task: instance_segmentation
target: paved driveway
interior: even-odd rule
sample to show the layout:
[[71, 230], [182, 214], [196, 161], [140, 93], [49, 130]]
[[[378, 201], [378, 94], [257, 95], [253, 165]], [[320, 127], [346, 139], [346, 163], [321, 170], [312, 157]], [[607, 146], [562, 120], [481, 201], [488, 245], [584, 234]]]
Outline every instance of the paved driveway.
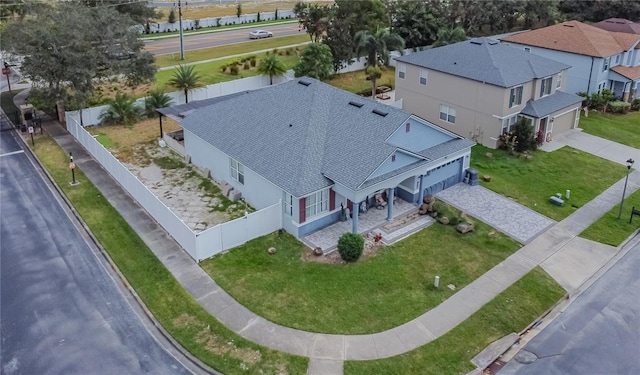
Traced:
[[436, 194], [437, 198], [471, 215], [524, 244], [528, 243], [544, 231], [556, 223], [556, 222], [514, 201], [481, 186], [472, 186], [460, 183]]

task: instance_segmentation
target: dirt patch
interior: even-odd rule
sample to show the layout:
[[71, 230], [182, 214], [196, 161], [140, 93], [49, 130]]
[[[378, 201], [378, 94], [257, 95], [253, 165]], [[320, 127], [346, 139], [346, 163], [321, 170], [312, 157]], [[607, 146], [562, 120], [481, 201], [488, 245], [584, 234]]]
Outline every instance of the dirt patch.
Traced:
[[[344, 264], [348, 263], [341, 259], [339, 252], [335, 250], [327, 254], [319, 256], [314, 255], [313, 250], [309, 248], [306, 248], [301, 256], [302, 261], [307, 262], [313, 262], [327, 264]], [[384, 244], [380, 241], [376, 242], [375, 239], [376, 234], [372, 231], [365, 235], [365, 242], [363, 252], [358, 261], [361, 261], [374, 256], [385, 248]]]
[[199, 324], [199, 322], [192, 316], [186, 313], [183, 313], [178, 317], [174, 319], [173, 324], [175, 327], [179, 328], [183, 328], [194, 325]]
[[[217, 355], [231, 356], [232, 357], [240, 360], [247, 364], [254, 364], [260, 362], [262, 358], [261, 352], [260, 351], [247, 348], [239, 348], [231, 341], [226, 341], [210, 331], [209, 327], [206, 327], [199, 332], [196, 338], [197, 343], [204, 344], [205, 349]], [[245, 370], [249, 368], [246, 366]]]

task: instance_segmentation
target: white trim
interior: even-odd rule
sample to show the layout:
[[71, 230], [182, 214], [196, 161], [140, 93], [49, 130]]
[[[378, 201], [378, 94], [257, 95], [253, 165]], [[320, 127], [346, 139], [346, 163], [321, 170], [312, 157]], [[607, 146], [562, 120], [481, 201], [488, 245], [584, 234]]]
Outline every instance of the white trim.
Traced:
[[577, 109], [581, 108], [580, 107], [574, 108], [561, 113], [553, 116], [551, 117], [554, 118], [554, 119], [562, 116], [567, 114], [568, 113], [569, 113], [576, 110]]

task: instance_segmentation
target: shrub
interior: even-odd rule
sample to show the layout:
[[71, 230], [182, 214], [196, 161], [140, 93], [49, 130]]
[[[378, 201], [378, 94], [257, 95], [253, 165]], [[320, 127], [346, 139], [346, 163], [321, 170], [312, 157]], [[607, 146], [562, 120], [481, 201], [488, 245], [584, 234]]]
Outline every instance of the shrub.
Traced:
[[245, 70], [249, 70], [250, 68], [250, 63], [247, 61], [245, 61], [243, 65], [243, 69]]
[[640, 99], [634, 99], [631, 104], [631, 109], [635, 111], [640, 110]]
[[225, 73], [228, 66], [225, 64], [226, 65], [222, 65], [220, 68], [222, 73]]
[[238, 65], [234, 65], [236, 64], [232, 65], [231, 65], [229, 69], [231, 75], [238, 75], [239, 73], [239, 69]]
[[342, 259], [347, 262], [353, 262], [357, 261], [362, 254], [364, 247], [364, 240], [362, 236], [358, 234], [354, 233], [344, 233], [339, 239], [337, 247], [338, 247], [338, 251]]
[[631, 104], [623, 101], [612, 101], [614, 102], [609, 102], [607, 106], [609, 112], [621, 114], [622, 113], [628, 112], [631, 106]]
[[525, 118], [520, 118], [513, 127], [512, 134], [516, 137], [517, 141], [515, 145], [515, 151], [522, 152], [530, 150], [535, 150], [537, 146], [536, 141], [534, 137], [534, 128], [531, 123], [531, 121]]
[[252, 55], [250, 59], [250, 63], [252, 67], [255, 67], [257, 63], [257, 60], [255, 55]]

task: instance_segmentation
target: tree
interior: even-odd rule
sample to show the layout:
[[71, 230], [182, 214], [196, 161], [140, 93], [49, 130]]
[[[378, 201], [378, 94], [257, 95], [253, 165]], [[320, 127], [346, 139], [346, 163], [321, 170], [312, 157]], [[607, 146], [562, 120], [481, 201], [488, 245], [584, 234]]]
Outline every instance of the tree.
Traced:
[[326, 5], [321, 6], [317, 4], [309, 5], [299, 1], [294, 7], [294, 13], [298, 20], [300, 26], [304, 28], [309, 35], [311, 41], [316, 42], [320, 41], [327, 29], [329, 24], [329, 19], [331, 12], [331, 8]]
[[176, 18], [175, 11], [172, 9], [171, 9], [168, 16], [168, 23], [170, 24], [174, 24], [176, 22]]
[[372, 83], [372, 96], [375, 98], [377, 88], [376, 84], [377, 80], [381, 76], [380, 65], [387, 65], [390, 57], [389, 50], [397, 50], [403, 53], [404, 41], [400, 36], [394, 33], [390, 33], [387, 29], [378, 29], [374, 34], [366, 30], [358, 32], [355, 37], [356, 53], [357, 56], [366, 55], [367, 59], [367, 65], [366, 72]]
[[[109, 0], [108, 4], [121, 14], [130, 16], [136, 24], [144, 24], [160, 17], [160, 15], [155, 8], [150, 6], [149, 1], [114, 0]], [[71, 0], [80, 6], [95, 7], [101, 7], [105, 5], [105, 0]]]
[[142, 50], [143, 44], [138, 38], [138, 31], [132, 28], [134, 22], [127, 16], [119, 13], [111, 7], [87, 7], [74, 3], [57, 2], [53, 5], [44, 2], [33, 8], [24, 20], [13, 20], [9, 22], [3, 36], [3, 46], [9, 53], [25, 56], [20, 71], [41, 90], [46, 93], [52, 108], [57, 101], [74, 102], [81, 108], [93, 94], [95, 88], [103, 78], [123, 77], [127, 84], [134, 86], [153, 78], [156, 72], [153, 55]]
[[395, 12], [392, 18], [392, 30], [405, 40], [406, 47], [413, 48], [432, 44], [436, 39], [439, 26], [438, 22], [434, 16], [429, 10], [426, 3], [408, 0], [399, 0], [395, 5]]
[[168, 83], [174, 87], [178, 89], [183, 91], [185, 95], [185, 103], [188, 103], [188, 92], [191, 90], [202, 86], [201, 77], [194, 70], [194, 66], [179, 65], [176, 69], [173, 76]]
[[269, 52], [265, 56], [260, 62], [257, 69], [258, 73], [270, 76], [270, 85], [273, 85], [273, 76], [283, 76], [286, 72], [286, 68], [282, 62], [275, 53]]
[[330, 47], [333, 58], [333, 64], [335, 72], [352, 62], [354, 53], [354, 42], [349, 32], [351, 19], [337, 19], [333, 18], [331, 22], [324, 39], [322, 42]]
[[334, 74], [333, 65], [333, 59], [330, 48], [327, 45], [319, 43], [310, 43], [303, 51], [300, 58], [300, 62], [294, 67], [295, 75], [297, 77], [306, 76], [322, 80], [330, 79]]
[[121, 124], [128, 127], [131, 126], [141, 118], [141, 108], [138, 107], [134, 99], [125, 94], [118, 93], [115, 98], [109, 100], [109, 107], [102, 112], [99, 117], [101, 124], [108, 125], [114, 125]]
[[527, 29], [544, 27], [555, 24], [557, 19], [560, 18], [557, 0], [552, 1], [548, 0], [527, 0], [524, 9], [524, 28]]
[[523, 117], [522, 117], [513, 125], [512, 136], [515, 136], [516, 141], [515, 148], [516, 151], [521, 152], [532, 150], [535, 150], [537, 146], [535, 137], [534, 136], [534, 129], [531, 120]]
[[635, 21], [640, 20], [640, 3], [636, 0], [618, 0], [614, 1], [608, 0], [560, 0], [558, 6], [560, 12], [564, 19], [569, 20], [573, 20], [597, 22], [609, 18], [623, 18]]
[[154, 118], [158, 116], [156, 109], [161, 108], [169, 107], [173, 102], [169, 95], [160, 90], [155, 90], [148, 93], [147, 97], [145, 97], [145, 111], [147, 117]]
[[445, 45], [452, 44], [467, 40], [464, 29], [459, 26], [453, 28], [441, 28], [438, 32], [438, 37], [436, 41], [433, 45], [435, 47], [443, 46]]
[[241, 17], [242, 13], [242, 6], [239, 2], [236, 8], [236, 15], [239, 19]]

